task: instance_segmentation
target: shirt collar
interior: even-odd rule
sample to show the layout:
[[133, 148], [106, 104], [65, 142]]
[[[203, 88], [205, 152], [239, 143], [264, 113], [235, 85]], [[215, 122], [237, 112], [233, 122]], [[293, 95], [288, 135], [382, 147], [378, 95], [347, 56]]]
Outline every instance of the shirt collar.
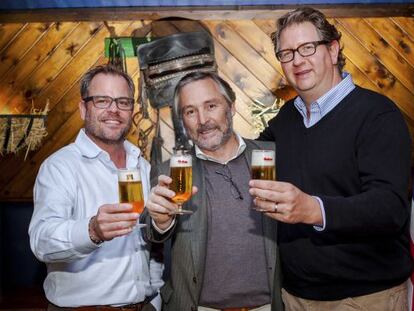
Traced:
[[[353, 82], [352, 78], [350, 74], [346, 72], [342, 72], [342, 80], [336, 85], [326, 93], [316, 100], [315, 102], [311, 103], [311, 109], [318, 110], [321, 116], [322, 117], [330, 111], [330, 107], [333, 101], [337, 101], [339, 91], [349, 93], [355, 86]], [[307, 115], [306, 105], [300, 96], [297, 96], [294, 101], [294, 104], [296, 108], [301, 114], [305, 118]]]
[[[83, 127], [79, 133], [75, 141], [75, 143], [81, 152], [82, 156], [89, 158], [95, 158], [101, 155], [101, 154], [105, 154], [109, 157], [108, 153], [102, 149], [85, 133], [85, 129]], [[135, 158], [139, 157], [141, 153], [140, 149], [131, 143], [127, 139], [124, 142], [124, 147], [127, 155], [130, 155]]]
[[350, 74], [346, 72], [342, 72], [342, 80], [330, 90], [325, 94], [318, 99], [317, 102], [321, 110], [321, 113], [323, 117], [328, 111], [330, 103], [334, 102], [336, 103], [342, 100], [344, 96], [339, 96], [339, 92], [343, 94], [347, 94], [348, 93], [355, 87]]
[[202, 160], [205, 160], [214, 162], [222, 164], [226, 164], [232, 160], [236, 158], [243, 153], [246, 148], [246, 144], [242, 137], [237, 133], [235, 133], [238, 143], [238, 148], [236, 154], [228, 159], [224, 162], [222, 162], [206, 154], [196, 145], [195, 146], [195, 151], [196, 157]]

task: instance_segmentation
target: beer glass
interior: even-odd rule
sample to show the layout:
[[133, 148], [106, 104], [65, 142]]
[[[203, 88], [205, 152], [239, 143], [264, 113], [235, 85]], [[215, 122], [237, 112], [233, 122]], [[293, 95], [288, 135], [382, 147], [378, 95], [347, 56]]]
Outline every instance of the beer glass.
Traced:
[[[275, 156], [275, 150], [261, 150], [255, 149], [257, 150], [252, 150], [251, 169], [251, 179], [272, 180], [276, 180]], [[267, 211], [258, 208], [254, 208], [258, 211], [263, 212]], [[265, 200], [259, 197], [258, 197], [256, 198], [260, 200]]]
[[[131, 203], [133, 208], [131, 212], [142, 214], [144, 207], [144, 199], [143, 194], [142, 183], [139, 168], [133, 168], [129, 169], [118, 169], [118, 178], [119, 200], [120, 203]], [[137, 226], [142, 228], [146, 224], [139, 224], [138, 222]]]
[[169, 188], [177, 194], [171, 200], [178, 205], [178, 209], [171, 214], [192, 214], [192, 211], [183, 209], [182, 206], [185, 202], [189, 200], [192, 194], [192, 159], [191, 155], [184, 150], [175, 150], [170, 159], [170, 177], [172, 178], [172, 182]]
[[275, 156], [275, 150], [252, 150], [251, 173], [252, 179], [271, 180], [276, 180]]

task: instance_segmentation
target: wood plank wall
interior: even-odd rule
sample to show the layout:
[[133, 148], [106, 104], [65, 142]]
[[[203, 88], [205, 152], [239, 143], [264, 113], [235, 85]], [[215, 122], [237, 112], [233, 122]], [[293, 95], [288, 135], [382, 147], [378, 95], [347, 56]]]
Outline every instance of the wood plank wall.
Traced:
[[[107, 62], [103, 55], [104, 39], [112, 35], [144, 37], [151, 32], [153, 36], [162, 36], [178, 32], [207, 29], [214, 35], [216, 55], [220, 73], [237, 92], [237, 114], [235, 118], [235, 129], [246, 137], [255, 137], [250, 111], [250, 107], [254, 98], [268, 105], [273, 103], [283, 80], [280, 66], [275, 59], [269, 35], [275, 28], [275, 20], [206, 20], [197, 22], [172, 20], [159, 21], [135, 20], [136, 21], [23, 23], [6, 23], [0, 25], [0, 114], [27, 113], [31, 107], [43, 108], [48, 99], [50, 103], [47, 125], [48, 134], [39, 150], [30, 153], [27, 160], [23, 161], [24, 154], [0, 156], [0, 201], [15, 200], [31, 200], [34, 181], [39, 167], [44, 159], [59, 148], [73, 141], [82, 125], [78, 110], [80, 76], [91, 66]], [[331, 18], [343, 35], [344, 53], [347, 59], [346, 70], [352, 73], [356, 83], [389, 96], [400, 107], [414, 139], [414, 17], [383, 17], [378, 18]], [[163, 157], [167, 158], [173, 144], [173, 133], [168, 107], [160, 111], [162, 134], [164, 138]], [[129, 72], [137, 82], [139, 76], [138, 61], [132, 57], [127, 63]], [[132, 142], [137, 142], [137, 132], [133, 131], [129, 137]], [[155, 118], [154, 111], [150, 115]]]

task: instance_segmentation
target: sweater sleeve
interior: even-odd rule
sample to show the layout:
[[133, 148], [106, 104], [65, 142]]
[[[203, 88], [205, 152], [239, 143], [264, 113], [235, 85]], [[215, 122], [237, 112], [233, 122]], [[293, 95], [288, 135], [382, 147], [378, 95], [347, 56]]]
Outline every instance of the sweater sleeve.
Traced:
[[387, 235], [400, 232], [409, 219], [408, 186], [410, 167], [410, 139], [406, 124], [397, 108], [382, 111], [364, 122], [357, 139], [355, 149], [361, 186], [361, 190], [359, 194], [347, 197], [336, 197], [319, 195], [324, 205], [326, 216], [326, 232], [342, 233], [361, 236], [370, 235]]
[[[162, 234], [157, 231], [153, 226], [152, 219], [146, 207], [140, 218], [141, 222], [146, 223], [145, 232], [145, 236], [144, 234], [146, 240], [155, 243], [163, 243], [171, 237], [177, 224], [176, 220], [170, 229], [166, 232]], [[168, 174], [167, 171], [169, 167], [165, 162], [159, 166], [161, 167], [156, 166], [152, 166], [151, 169], [150, 176], [151, 188], [156, 186], [158, 183], [158, 176], [162, 174]]]

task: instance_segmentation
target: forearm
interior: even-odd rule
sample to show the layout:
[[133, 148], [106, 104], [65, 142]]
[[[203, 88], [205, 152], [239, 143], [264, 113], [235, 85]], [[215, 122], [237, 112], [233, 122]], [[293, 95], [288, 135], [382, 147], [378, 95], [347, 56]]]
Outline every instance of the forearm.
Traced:
[[400, 232], [404, 225], [408, 221], [409, 211], [407, 200], [388, 190], [378, 189], [345, 198], [338, 197], [320, 196], [325, 208], [326, 218], [326, 231], [329, 232], [333, 231], [343, 233], [348, 233], [353, 235], [382, 234], [386, 235]]
[[46, 262], [70, 262], [85, 257], [95, 250], [98, 247], [90, 240], [88, 232], [88, 225], [89, 219], [71, 220], [60, 220], [55, 218], [51, 219], [38, 219], [34, 218], [31, 223], [29, 230], [31, 248], [36, 257], [41, 261]]
[[168, 227], [167, 231], [165, 232], [158, 230], [153, 226], [153, 222], [152, 219], [148, 213], [144, 212], [142, 220], [143, 218], [145, 225], [146, 223], [145, 232], [145, 237], [149, 242], [158, 243], [163, 243], [168, 240], [172, 236], [176, 226], [176, 221], [174, 220], [172, 224], [172, 226]]

